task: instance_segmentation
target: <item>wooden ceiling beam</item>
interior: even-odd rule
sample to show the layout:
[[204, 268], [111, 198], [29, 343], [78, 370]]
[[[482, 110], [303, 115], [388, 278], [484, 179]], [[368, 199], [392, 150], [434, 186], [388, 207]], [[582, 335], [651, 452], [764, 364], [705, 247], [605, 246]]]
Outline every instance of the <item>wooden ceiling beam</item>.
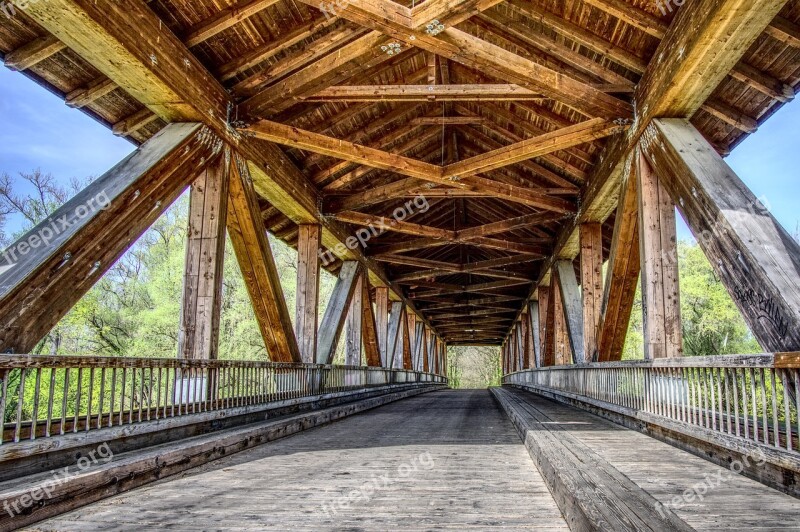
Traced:
[[476, 116], [443, 116], [439, 117], [433, 116], [425, 117], [416, 118], [411, 121], [411, 124], [421, 126], [462, 125], [480, 125], [485, 123], [486, 119]]
[[511, 10], [528, 18], [551, 30], [569, 40], [577, 43], [596, 53], [609, 58], [618, 64], [638, 74], [642, 74], [647, 69], [647, 61], [574, 23], [563, 18], [534, 3], [523, 0], [507, 0], [506, 4]]
[[327, 32], [303, 47], [294, 51], [284, 58], [253, 74], [237, 82], [231, 89], [236, 98], [247, 98], [269, 86], [273, 85], [290, 74], [306, 67], [352, 41], [366, 35], [369, 31], [361, 27], [355, 29], [343, 26]]
[[[550, 98], [558, 99], [589, 117], [602, 117], [607, 119], [628, 118], [633, 115], [631, 105], [597, 89], [467, 33], [449, 25], [440, 33], [432, 36], [424, 31], [409, 31], [408, 27], [382, 16], [365, 15], [365, 11], [378, 7], [393, 12], [398, 4], [390, 0], [351, 0], [338, 12], [341, 16], [411, 46], [425, 50], [484, 72], [498, 79], [521, 86]], [[314, 0], [301, 0], [315, 7]]]
[[527, 100], [540, 101], [544, 99], [541, 94], [514, 84], [465, 84], [435, 85], [354, 85], [332, 86], [310, 95], [297, 98], [301, 100], [311, 102], [343, 101], [348, 102], [361, 102], [382, 101], [405, 102], [450, 101], [480, 101]]
[[381, 217], [350, 211], [345, 211], [332, 215], [336, 220], [357, 225], [372, 228], [373, 234], [382, 234], [387, 231], [396, 232], [418, 236], [451, 241], [457, 237], [454, 231], [402, 221], [385, 217]]
[[209, 19], [195, 25], [188, 31], [184, 40], [187, 47], [191, 48], [230, 28], [246, 19], [255, 15], [280, 1], [278, 0], [246, 0], [228, 8], [224, 9]]
[[601, 118], [597, 118], [541, 135], [537, 137], [519, 142], [445, 167], [444, 177], [460, 177], [499, 168], [544, 155], [612, 135], [625, 130], [626, 126], [610, 122]]
[[275, 40], [264, 44], [236, 58], [217, 69], [216, 73], [223, 82], [233, 78], [266, 61], [285, 50], [337, 23], [341, 23], [339, 19], [317, 16], [307, 23], [282, 35]]
[[662, 39], [666, 33], [668, 28], [668, 23], [662, 20], [658, 17], [623, 0], [584, 0], [584, 2], [636, 28], [641, 31], [658, 39]]
[[[481, 115], [489, 120], [488, 124], [494, 127], [497, 123], [497, 119], [505, 120], [510, 124], [533, 137], [547, 133], [549, 129], [539, 127], [530, 121], [522, 118], [503, 106], [491, 103], [487, 103], [482, 105], [479, 111]], [[590, 165], [595, 163], [594, 155], [576, 146], [563, 151], [570, 155]], [[457, 110], [468, 110], [463, 106], [457, 106]], [[549, 158], [545, 158], [546, 161], [554, 163], [554, 159]], [[510, 133], [507, 128], [503, 128], [503, 133]], [[593, 143], [586, 147], [597, 146], [597, 143]], [[494, 128], [490, 127], [491, 131], [496, 131]], [[553, 157], [558, 157], [554, 154], [549, 154]]]
[[551, 213], [536, 213], [513, 218], [460, 230], [456, 232], [458, 240], [466, 240], [477, 237], [484, 237], [516, 230], [561, 220], [565, 217], [562, 215], [554, 215]]
[[492, 10], [478, 15], [477, 20], [485, 24], [491, 32], [502, 36], [506, 34], [526, 44], [575, 69], [580, 72], [599, 79], [608, 84], [616, 86], [626, 92], [632, 92], [636, 83], [616, 72], [589, 57], [578, 52], [566, 44], [562, 44], [540, 33], [532, 32], [530, 28], [510, 17], [504, 15], [497, 10]]
[[[548, 169], [535, 160], [526, 160], [516, 164], [517, 166], [545, 179], [555, 186], [576, 187], [576, 183], [584, 183], [587, 178], [587, 172], [567, 162], [555, 153], [543, 155], [539, 160], [546, 163], [561, 172], [564, 176]], [[465, 141], [481, 148], [478, 153], [499, 149], [510, 144], [504, 144], [480, 129], [469, 126], [458, 126], [460, 131], [466, 134]], [[483, 127], [485, 131], [502, 137], [506, 141], [512, 144], [517, 142], [501, 128], [493, 121], [489, 124], [495, 127]], [[481, 114], [486, 113], [482, 109]]]
[[390, 38], [377, 31], [372, 31], [366, 35], [355, 40], [319, 59], [314, 63], [286, 77], [249, 98], [240, 105], [240, 112], [246, 116], [264, 116], [273, 115], [294, 105], [296, 97], [317, 91], [322, 87], [331, 85], [347, 79], [355, 72], [376, 64], [390, 60], [392, 57], [380, 52], [380, 46], [388, 42]]
[[54, 55], [64, 50], [67, 46], [52, 35], [48, 35], [36, 39], [6, 54], [4, 60], [4, 66], [15, 71], [22, 71], [27, 70]]
[[346, 160], [379, 169], [390, 170], [403, 175], [440, 183], [449, 183], [442, 176], [442, 168], [438, 166], [393, 154], [376, 149], [278, 123], [267, 120], [261, 120], [241, 130], [257, 138]]

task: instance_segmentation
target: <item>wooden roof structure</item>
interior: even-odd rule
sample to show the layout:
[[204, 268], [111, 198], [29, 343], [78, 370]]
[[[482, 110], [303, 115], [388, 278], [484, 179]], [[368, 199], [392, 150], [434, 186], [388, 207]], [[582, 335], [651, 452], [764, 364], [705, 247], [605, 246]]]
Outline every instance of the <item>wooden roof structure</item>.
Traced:
[[[417, 3], [388, 0], [152, 0], [42, 0], [0, 16], [0, 49], [5, 66], [19, 70], [134, 143], [144, 143], [173, 121], [201, 121], [241, 149], [252, 166], [265, 230], [296, 247], [300, 224], [321, 223], [324, 246], [332, 249], [362, 228], [395, 221], [346, 254], [368, 268], [373, 285], [390, 287], [394, 299], [405, 302], [449, 344], [502, 344], [539, 286], [547, 284], [554, 261], [578, 257], [578, 226], [587, 222], [601, 224], [602, 259], [609, 258], [617, 201], [631, 152], [652, 117], [687, 118], [723, 156], [794, 96], [800, 77], [800, 0], [694, 0], [681, 9], [668, 0], [426, 0]], [[336, 273], [342, 263], [337, 260], [326, 266]]]

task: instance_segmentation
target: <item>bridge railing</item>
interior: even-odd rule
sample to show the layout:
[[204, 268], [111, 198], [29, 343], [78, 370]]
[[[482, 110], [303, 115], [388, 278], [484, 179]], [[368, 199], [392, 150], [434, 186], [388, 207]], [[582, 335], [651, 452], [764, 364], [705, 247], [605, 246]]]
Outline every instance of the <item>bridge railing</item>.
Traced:
[[156, 359], [139, 358], [13, 355], [0, 355], [0, 412], [3, 416], [3, 429], [0, 444], [119, 426], [192, 414], [377, 387], [422, 383], [447, 383], [442, 376], [407, 370], [369, 367], [313, 365], [244, 361]]
[[673, 430], [692, 433], [692, 429], [700, 429], [742, 438], [754, 443], [798, 454], [800, 396], [796, 392], [800, 387], [800, 357], [796, 354], [765, 354], [704, 357], [689, 357], [648, 361], [613, 362], [551, 367], [526, 370], [504, 376], [503, 383], [549, 393], [585, 402], [595, 406], [635, 417]]

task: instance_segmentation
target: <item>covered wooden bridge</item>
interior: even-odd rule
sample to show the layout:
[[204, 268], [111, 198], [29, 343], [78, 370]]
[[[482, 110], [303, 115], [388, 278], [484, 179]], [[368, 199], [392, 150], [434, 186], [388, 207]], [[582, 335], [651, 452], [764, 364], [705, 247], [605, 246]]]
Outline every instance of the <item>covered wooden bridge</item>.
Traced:
[[[800, 529], [800, 420], [800, 247], [722, 159], [794, 95], [800, 80], [800, 0], [239, 0], [13, 0], [0, 3], [0, 51], [4, 62], [138, 145], [136, 151], [7, 249], [0, 275], [0, 403], [5, 422], [0, 440], [0, 531], [38, 524], [43, 530], [206, 529], [568, 528], [582, 530]], [[176, 359], [37, 356], [27, 354], [188, 186], [191, 196], [179, 349]], [[676, 205], [766, 354], [683, 359], [675, 224]], [[217, 358], [225, 235], [230, 235], [270, 360], [228, 361]], [[489, 344], [501, 348], [504, 387], [489, 392], [447, 390], [447, 347]], [[290, 317], [266, 232], [298, 249], [296, 317]], [[644, 307], [644, 351], [641, 362], [620, 360], [639, 279]], [[321, 267], [339, 278], [324, 315], [317, 316]], [[332, 364], [341, 340], [347, 365]]]

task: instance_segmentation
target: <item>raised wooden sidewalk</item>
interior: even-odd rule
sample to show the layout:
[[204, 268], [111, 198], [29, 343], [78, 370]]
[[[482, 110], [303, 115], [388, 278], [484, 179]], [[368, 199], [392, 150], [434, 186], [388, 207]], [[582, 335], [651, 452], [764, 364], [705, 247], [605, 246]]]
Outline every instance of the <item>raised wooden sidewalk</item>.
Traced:
[[[731, 471], [739, 467], [725, 468], [636, 431], [630, 430], [585, 411], [518, 389], [506, 387], [493, 391], [498, 401], [515, 422], [532, 457], [546, 473], [548, 483], [574, 529], [587, 529], [576, 522], [582, 520], [606, 530], [661, 530], [690, 528], [697, 530], [800, 530], [800, 500]], [[748, 457], [757, 467], [760, 459], [755, 455]]]

